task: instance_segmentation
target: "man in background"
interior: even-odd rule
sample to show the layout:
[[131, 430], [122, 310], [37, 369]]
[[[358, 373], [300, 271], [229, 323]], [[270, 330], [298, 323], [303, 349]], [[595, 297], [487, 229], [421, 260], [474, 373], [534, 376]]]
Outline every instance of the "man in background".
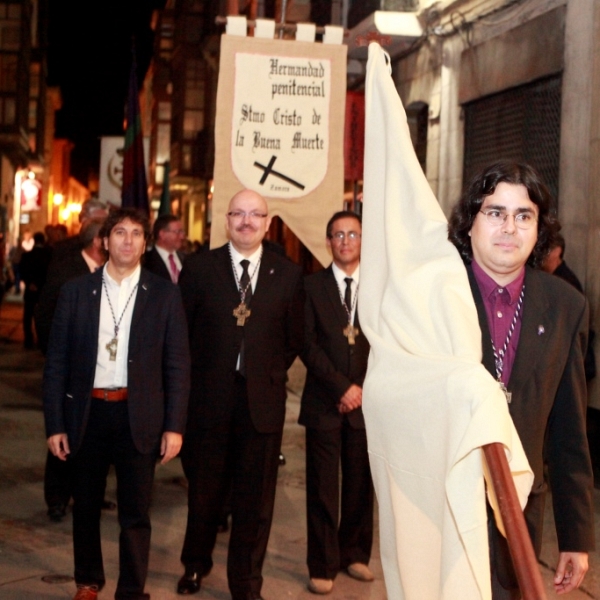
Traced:
[[[359, 215], [343, 210], [333, 215], [326, 227], [327, 245], [334, 257], [331, 266], [305, 278], [306, 303], [305, 308], [305, 346], [301, 356], [307, 368], [307, 376], [302, 399], [299, 423], [306, 427], [306, 491], [308, 540], [307, 557], [310, 578], [307, 589], [316, 594], [328, 594], [333, 588], [333, 581], [340, 570], [344, 570], [352, 577], [360, 581], [373, 581], [373, 575], [368, 566], [373, 538], [373, 488], [370, 471], [364, 418], [362, 412], [362, 387], [367, 367], [369, 344], [361, 330], [357, 312], [362, 227]], [[340, 490], [340, 463], [342, 478]]]
[[34, 311], [39, 301], [41, 294], [46, 282], [48, 268], [50, 261], [51, 253], [51, 249], [45, 245], [45, 235], [41, 232], [36, 232], [33, 236], [34, 245], [31, 250], [23, 253], [21, 261], [21, 277], [25, 285], [23, 318], [24, 346], [27, 350], [35, 347], [34, 340], [33, 325]]
[[[61, 289], [66, 282], [99, 269], [105, 264], [106, 256], [100, 232], [106, 217], [95, 217], [84, 221], [78, 239], [81, 250], [75, 248], [58, 259], [51, 262], [46, 282], [35, 312], [35, 322], [39, 348], [46, 355], [52, 322]], [[71, 470], [69, 462], [60, 460], [48, 450], [44, 478], [44, 495], [48, 510], [48, 517], [55, 522], [60, 522], [66, 516], [66, 509], [71, 498]], [[103, 508], [112, 510], [117, 507], [114, 502], [104, 500]]]
[[160, 215], [153, 224], [153, 231], [154, 247], [145, 254], [143, 264], [147, 269], [156, 274], [177, 284], [183, 264], [184, 256], [181, 250], [186, 238], [182, 222], [175, 215]]

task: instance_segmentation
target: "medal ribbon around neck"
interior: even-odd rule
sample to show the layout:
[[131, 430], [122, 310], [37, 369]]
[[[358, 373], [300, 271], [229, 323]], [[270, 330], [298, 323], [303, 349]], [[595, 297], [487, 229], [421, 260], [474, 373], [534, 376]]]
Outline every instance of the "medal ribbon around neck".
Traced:
[[525, 289], [525, 285], [523, 285], [521, 291], [517, 304], [517, 307], [508, 332], [503, 346], [498, 352], [492, 339], [491, 338], [492, 347], [495, 360], [495, 366], [497, 379], [500, 383], [504, 366], [504, 358], [516, 326], [517, 321], [520, 315], [524, 297]]
[[[114, 337], [110, 344], [117, 341], [119, 329], [121, 322], [129, 304], [133, 296], [139, 285], [139, 281], [135, 285], [128, 298], [124, 308], [118, 320], [116, 319], [115, 314], [109, 294], [105, 278], [103, 276], [102, 281], [106, 294], [114, 325]], [[112, 357], [112, 353], [109, 349], [109, 352]]]
[[242, 290], [240, 279], [238, 276], [237, 269], [231, 253], [231, 248], [229, 245], [229, 254], [232, 267], [238, 290], [240, 294], [241, 304], [245, 304], [245, 300], [247, 291], [249, 287], [252, 283], [252, 281], [256, 274], [260, 265], [262, 259], [263, 251], [262, 250], [258, 261], [251, 275], [249, 273], [249, 280], [246, 286]]

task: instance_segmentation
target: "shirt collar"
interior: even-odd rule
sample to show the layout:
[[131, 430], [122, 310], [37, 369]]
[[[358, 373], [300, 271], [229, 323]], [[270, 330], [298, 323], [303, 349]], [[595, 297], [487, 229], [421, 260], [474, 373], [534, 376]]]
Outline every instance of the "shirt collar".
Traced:
[[343, 289], [345, 288], [345, 278], [351, 277], [354, 281], [358, 286], [359, 280], [360, 265], [356, 268], [354, 272], [350, 275], [347, 274], [334, 263], [336, 262], [331, 262], [332, 270], [335, 278], [339, 286]]
[[240, 262], [245, 259], [249, 261], [251, 267], [255, 268], [262, 255], [263, 248], [261, 244], [254, 253], [247, 257], [238, 252], [230, 241], [229, 244], [229, 249], [232, 260], [236, 267], [239, 266]]
[[170, 252], [167, 250], [155, 244], [155, 246], [154, 246], [161, 257], [165, 262], [168, 261], [168, 258], [171, 254], [176, 255], [176, 252]]
[[104, 265], [104, 263], [99, 263], [95, 261], [92, 257], [88, 255], [84, 248], [83, 250], [82, 248], [81, 253], [83, 258], [91, 272], [94, 272]]
[[[139, 263], [136, 268], [132, 274], [122, 279], [121, 284], [125, 284], [126, 286], [131, 287], [135, 285], [139, 282], [141, 271], [141, 266]], [[107, 270], [108, 264], [108, 260], [103, 267], [103, 276], [107, 284], [111, 286], [117, 286], [121, 285], [115, 281], [109, 274]]]
[[523, 285], [525, 274], [525, 267], [522, 267], [521, 271], [515, 280], [514, 280], [506, 286], [501, 286], [497, 283], [479, 266], [477, 262], [473, 258], [472, 263], [473, 273], [480, 289], [481, 293], [484, 298], [489, 298], [500, 290], [505, 290], [508, 294], [508, 304], [512, 304], [518, 300]]

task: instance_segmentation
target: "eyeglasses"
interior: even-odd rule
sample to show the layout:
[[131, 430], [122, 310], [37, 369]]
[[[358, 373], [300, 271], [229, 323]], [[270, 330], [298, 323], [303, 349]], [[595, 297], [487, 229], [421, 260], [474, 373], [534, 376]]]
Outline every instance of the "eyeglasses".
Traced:
[[339, 242], [340, 242], [346, 238], [351, 241], [356, 241], [362, 237], [360, 233], [353, 231], [347, 232], [339, 231], [329, 236], [329, 237]]
[[496, 209], [480, 210], [480, 213], [484, 214], [488, 222], [489, 223], [494, 226], [499, 226], [505, 223], [510, 215], [514, 218], [515, 226], [522, 230], [527, 230], [533, 227], [537, 220], [533, 213], [529, 212], [521, 212], [514, 215], [503, 210]]
[[248, 213], [243, 211], [229, 211], [226, 215], [235, 220], [242, 220], [247, 217], [250, 221], [256, 221], [263, 218], [265, 218], [269, 215], [265, 213], [260, 213], [256, 211], [252, 211]]

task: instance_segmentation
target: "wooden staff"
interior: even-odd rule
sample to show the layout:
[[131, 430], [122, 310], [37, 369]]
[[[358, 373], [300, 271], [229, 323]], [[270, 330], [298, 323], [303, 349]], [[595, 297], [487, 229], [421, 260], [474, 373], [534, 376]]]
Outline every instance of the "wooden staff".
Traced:
[[543, 600], [547, 598], [538, 563], [534, 551], [523, 513], [521, 509], [503, 445], [499, 443], [493, 443], [482, 446], [491, 476], [505, 530], [509, 548], [523, 600]]

